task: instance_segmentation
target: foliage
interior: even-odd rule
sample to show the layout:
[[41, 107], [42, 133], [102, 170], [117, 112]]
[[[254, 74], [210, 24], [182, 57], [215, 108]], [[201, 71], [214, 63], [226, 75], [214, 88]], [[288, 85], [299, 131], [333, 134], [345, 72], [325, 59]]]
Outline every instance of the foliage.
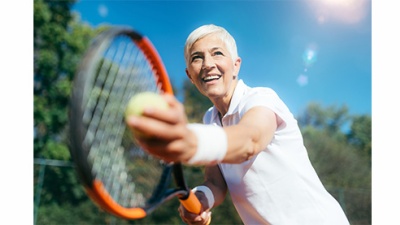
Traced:
[[[67, 122], [68, 118], [68, 108], [72, 82], [77, 64], [95, 33], [88, 25], [78, 23], [70, 12], [71, 6], [76, 2], [72, 0], [60, 1], [34, 0], [34, 85], [33, 89], [34, 97], [34, 158], [40, 158], [67, 161], [71, 160], [68, 148]], [[40, 198], [35, 196], [35, 206], [40, 205], [39, 211], [54, 209], [54, 214], [58, 210], [65, 210], [64, 206], [75, 205], [88, 200], [78, 182], [75, 171], [63, 167], [34, 165], [35, 191], [40, 190]], [[43, 168], [44, 179], [39, 182], [38, 177]], [[42, 214], [37, 212], [34, 214], [46, 221]]]
[[[310, 159], [321, 180], [325, 186], [340, 203], [352, 224], [371, 224], [371, 165], [370, 161], [371, 131], [371, 117], [366, 115], [349, 117], [347, 107], [344, 106], [339, 108], [332, 106], [325, 109], [315, 103], [311, 103], [303, 114], [298, 119], [301, 126], [305, 145], [307, 147]], [[343, 133], [343, 126], [349, 123], [351, 124], [349, 133]]]
[[348, 143], [355, 147], [361, 151], [361, 155], [367, 159], [371, 165], [371, 155], [372, 149], [371, 140], [372, 130], [371, 132], [372, 124], [371, 117], [366, 115], [360, 115], [352, 117], [353, 123], [352, 123], [350, 132], [347, 135]]
[[186, 113], [189, 119], [189, 121], [194, 122], [202, 122], [202, 119], [205, 112], [208, 108], [212, 106], [212, 105], [211, 101], [199, 92], [196, 88], [190, 81], [188, 78], [187, 80], [185, 80], [183, 85], [184, 95], [184, 102]]
[[[66, 145], [66, 127], [68, 116], [68, 107], [72, 80], [77, 63], [94, 33], [87, 25], [79, 24], [72, 20], [74, 16], [70, 13], [70, 9], [75, 0], [63, 1], [55, 1], [35, 0], [34, 3], [34, 132], [34, 157], [43, 157], [44, 151], [53, 149], [50, 145], [56, 143], [62, 145]], [[56, 152], [65, 151], [61, 155], [68, 154], [67, 145], [61, 151], [60, 147]], [[56, 155], [51, 156], [58, 159]], [[68, 160], [63, 157], [59, 159]]]

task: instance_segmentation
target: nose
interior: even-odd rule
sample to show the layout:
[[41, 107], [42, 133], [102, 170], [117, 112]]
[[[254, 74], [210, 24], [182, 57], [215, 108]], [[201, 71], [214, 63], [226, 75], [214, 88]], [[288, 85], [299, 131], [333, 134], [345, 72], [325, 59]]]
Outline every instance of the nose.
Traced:
[[213, 59], [211, 55], [207, 54], [204, 57], [202, 67], [202, 69], [209, 69], [214, 67], [215, 65], [214, 59]]

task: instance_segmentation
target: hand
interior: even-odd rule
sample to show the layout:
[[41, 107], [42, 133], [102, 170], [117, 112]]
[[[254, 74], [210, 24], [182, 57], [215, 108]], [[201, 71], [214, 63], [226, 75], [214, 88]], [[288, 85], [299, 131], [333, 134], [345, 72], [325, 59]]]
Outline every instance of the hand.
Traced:
[[189, 225], [209, 225], [211, 221], [211, 211], [205, 211], [201, 213], [201, 215], [194, 214], [189, 212], [182, 206], [181, 205], [178, 209], [179, 212], [183, 222]]
[[196, 192], [195, 194], [198, 199], [200, 202], [202, 207], [200, 215], [198, 214], [192, 213], [188, 211], [181, 204], [178, 208], [179, 213], [181, 218], [184, 223], [191, 225], [206, 225], [210, 224], [211, 218], [211, 212], [208, 205], [208, 201], [205, 196], [203, 192]]
[[137, 141], [145, 151], [167, 162], [186, 162], [193, 156], [196, 150], [197, 141], [195, 136], [187, 127], [187, 118], [182, 104], [173, 96], [168, 94], [162, 95], [169, 105], [169, 109], [165, 110], [161, 110], [156, 108], [145, 108], [143, 115], [139, 117], [135, 116], [130, 116], [126, 122], [129, 128], [133, 131], [135, 130], [146, 135], [144, 136], [134, 136]]

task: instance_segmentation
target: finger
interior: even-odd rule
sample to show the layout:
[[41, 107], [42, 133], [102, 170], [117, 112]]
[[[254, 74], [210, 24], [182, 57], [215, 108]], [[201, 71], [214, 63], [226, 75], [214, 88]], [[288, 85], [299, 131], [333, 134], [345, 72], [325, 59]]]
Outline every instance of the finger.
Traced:
[[171, 95], [165, 95], [162, 97], [164, 97], [169, 105], [170, 106], [168, 110], [162, 109], [160, 109], [156, 107], [146, 107], [143, 112], [143, 115], [149, 117], [166, 122], [171, 124], [175, 124], [182, 121], [182, 120], [187, 118], [184, 115], [184, 108], [182, 104], [178, 101]]
[[182, 155], [176, 152], [170, 151], [169, 150], [167, 146], [170, 144], [159, 139], [151, 138], [150, 139], [144, 138], [136, 138], [137, 143], [143, 148], [143, 150], [149, 154], [153, 155], [158, 158], [166, 162], [166, 163], [179, 162], [180, 160], [180, 155]]
[[186, 126], [175, 126], [171, 124], [153, 118], [145, 117], [139, 117], [131, 116], [127, 118], [127, 124], [130, 128], [138, 131], [148, 135], [149, 136], [153, 137], [167, 140], [171, 140], [183, 137], [187, 131]]
[[179, 214], [183, 222], [185, 222], [187, 224], [195, 224], [197, 222], [202, 220], [202, 218], [198, 215], [191, 213], [185, 209], [181, 204], [179, 208], [178, 207]]
[[162, 121], [166, 123], [173, 124], [175, 124], [179, 122], [181, 117], [181, 114], [178, 109], [174, 108], [164, 109], [159, 109], [155, 107], [146, 107], [143, 112], [143, 116], [144, 116]]
[[162, 96], [167, 102], [170, 106], [175, 107], [175, 106], [180, 104], [180, 102], [174, 97], [176, 96], [167, 93], [165, 94], [162, 95]]
[[211, 219], [211, 216], [212, 212], [210, 211], [204, 211], [201, 215], [202, 221], [207, 223], [204, 224], [209, 224]]

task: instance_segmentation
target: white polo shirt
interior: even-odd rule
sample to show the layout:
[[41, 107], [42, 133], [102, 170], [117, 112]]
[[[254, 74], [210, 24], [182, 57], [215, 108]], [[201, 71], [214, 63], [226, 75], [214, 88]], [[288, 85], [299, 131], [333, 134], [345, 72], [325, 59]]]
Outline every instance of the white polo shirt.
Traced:
[[342, 209], [336, 200], [326, 191], [309, 160], [307, 151], [304, 146], [302, 136], [296, 120], [287, 107], [275, 92], [269, 88], [250, 88], [241, 80], [239, 80], [231, 101], [228, 112], [222, 119], [222, 125], [219, 119], [217, 109], [213, 107], [208, 110], [203, 119], [204, 124], [214, 124], [219, 126], [228, 126], [237, 124], [245, 113], [254, 106], [264, 106], [274, 111], [284, 122], [277, 128], [273, 139], [269, 145], [255, 157], [240, 164], [218, 164], [221, 170], [229, 189], [230, 194], [236, 209], [245, 225], [271, 224], [276, 225], [348, 225], [349, 223]]

